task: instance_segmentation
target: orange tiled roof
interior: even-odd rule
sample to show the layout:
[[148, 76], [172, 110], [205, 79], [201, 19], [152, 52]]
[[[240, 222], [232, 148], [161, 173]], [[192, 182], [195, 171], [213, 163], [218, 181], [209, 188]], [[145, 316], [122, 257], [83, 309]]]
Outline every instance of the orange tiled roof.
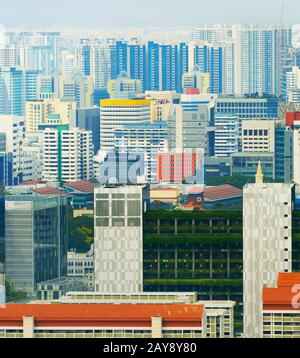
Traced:
[[213, 201], [226, 199], [238, 197], [242, 197], [242, 190], [231, 185], [226, 184], [224, 185], [209, 187], [204, 189], [204, 194], [205, 200]]
[[24, 316], [34, 317], [36, 326], [94, 326], [126, 326], [130, 325], [135, 326], [151, 326], [151, 317], [162, 317], [164, 326], [174, 327], [181, 324], [196, 327], [201, 327], [204, 308], [202, 304], [135, 304], [98, 304], [94, 305], [84, 304], [7, 304], [5, 307], [0, 309], [0, 327], [5, 325], [10, 326], [21, 326]]

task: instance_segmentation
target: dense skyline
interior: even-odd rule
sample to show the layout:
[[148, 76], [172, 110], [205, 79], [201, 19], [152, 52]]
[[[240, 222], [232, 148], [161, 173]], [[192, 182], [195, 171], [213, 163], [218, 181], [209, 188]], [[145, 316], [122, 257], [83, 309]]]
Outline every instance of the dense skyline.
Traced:
[[[281, 16], [282, 0], [254, 0], [250, 1], [230, 0], [225, 1], [215, 0], [209, 2], [201, 0], [187, 0], [183, 2], [178, 0], [154, 0], [150, 1], [136, 0], [114, 0], [109, 2], [101, 0], [86, 0], [79, 3], [69, 0], [54, 0], [42, 3], [36, 0], [19, 1], [21, 0], [8, 1], [0, 0], [1, 15], [0, 24], [6, 27], [42, 27], [59, 25], [60, 26], [109, 26], [113, 27], [122, 26], [133, 26], [146, 27], [155, 26], [159, 27], [178, 26], [194, 26], [201, 23], [263, 23], [280, 23]], [[295, 24], [299, 22], [298, 12], [294, 10], [299, 6], [299, 0], [285, 0], [284, 24]]]

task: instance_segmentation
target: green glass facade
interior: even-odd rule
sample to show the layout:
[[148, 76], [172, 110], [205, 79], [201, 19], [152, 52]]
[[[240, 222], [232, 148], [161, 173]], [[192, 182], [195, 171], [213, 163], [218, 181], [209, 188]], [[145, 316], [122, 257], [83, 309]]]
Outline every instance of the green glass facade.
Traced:
[[[231, 300], [236, 301], [235, 314], [236, 329], [240, 331], [242, 323], [243, 279], [243, 226], [242, 211], [220, 211], [198, 212], [176, 211], [148, 211], [144, 216], [144, 291], [166, 291], [197, 292], [199, 299], [208, 300]], [[300, 272], [300, 212], [294, 210], [293, 217], [293, 271]]]

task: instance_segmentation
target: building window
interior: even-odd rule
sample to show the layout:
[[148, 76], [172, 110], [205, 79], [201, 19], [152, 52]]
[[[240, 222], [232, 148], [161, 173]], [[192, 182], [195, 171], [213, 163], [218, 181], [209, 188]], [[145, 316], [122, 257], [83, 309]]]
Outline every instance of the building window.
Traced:
[[128, 201], [128, 216], [140, 216], [141, 214], [140, 201]]
[[98, 200], [96, 203], [96, 216], [109, 216], [109, 201]]

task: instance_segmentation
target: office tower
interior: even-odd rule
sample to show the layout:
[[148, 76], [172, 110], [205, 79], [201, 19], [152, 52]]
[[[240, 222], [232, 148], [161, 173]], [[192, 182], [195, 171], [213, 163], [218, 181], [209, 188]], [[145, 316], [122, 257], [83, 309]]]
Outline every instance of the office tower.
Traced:
[[151, 117], [151, 101], [142, 99], [128, 100], [124, 100], [117, 99], [113, 100], [102, 100], [100, 104], [100, 135], [101, 151], [108, 151], [113, 150], [115, 146], [115, 142], [114, 131], [119, 128], [124, 124], [136, 124], [140, 123], [141, 124], [150, 123]]
[[196, 94], [191, 95], [182, 95], [180, 103], [174, 106], [174, 112], [168, 121], [169, 139], [169, 148], [172, 149], [186, 150], [203, 148], [208, 156], [212, 150], [211, 145], [212, 145], [209, 132], [211, 123], [213, 119], [213, 101], [211, 101], [211, 97], [207, 98]]
[[292, 129], [288, 127], [284, 124], [277, 124], [275, 130], [275, 155], [274, 159], [275, 165], [275, 179], [280, 182], [287, 183], [292, 183], [294, 174], [293, 171], [293, 138], [294, 134]]
[[0, 150], [0, 187], [3, 186], [11, 186], [14, 184], [13, 177], [13, 157], [12, 153], [8, 152], [1, 152]]
[[4, 132], [0, 132], [0, 152], [5, 152], [6, 150], [6, 133]]
[[18, 115], [20, 116], [24, 114], [25, 86], [24, 81], [24, 75], [23, 71], [12, 67], [1, 67], [0, 70], [0, 115]]
[[93, 82], [91, 77], [82, 76], [80, 73], [75, 73], [72, 78], [68, 78], [61, 76], [59, 78], [59, 97], [64, 100], [71, 101], [75, 102], [77, 108], [86, 108], [92, 106], [93, 86]]
[[44, 129], [43, 150], [44, 153], [43, 178], [48, 181], [60, 181], [62, 180], [67, 182], [85, 180], [90, 180], [93, 176], [93, 157], [94, 151], [92, 141], [92, 132], [77, 128], [69, 129], [65, 126], [58, 125], [54, 126], [49, 126]]
[[25, 122], [26, 132], [30, 132], [38, 130], [38, 126], [41, 124], [45, 123], [47, 118], [46, 107], [46, 103], [41, 99], [34, 99], [36, 100], [26, 101], [25, 106]]
[[74, 53], [67, 51], [66, 52], [65, 50], [61, 52], [61, 61], [60, 72], [62, 76], [70, 77], [74, 74], [75, 70], [75, 57]]
[[261, 163], [265, 178], [271, 180], [275, 180], [275, 172], [274, 153], [268, 152], [240, 152], [231, 154], [231, 167], [230, 174], [233, 176], [237, 175], [238, 176], [242, 176], [252, 178], [255, 176], [257, 166], [260, 161]]
[[84, 108], [74, 109], [70, 111], [70, 128], [75, 128], [75, 127], [88, 130], [92, 132], [92, 138], [94, 149], [94, 154], [97, 155], [100, 149], [100, 107], [92, 107], [90, 108]]
[[238, 98], [222, 97], [218, 96], [215, 103], [216, 112], [221, 114], [222, 113], [233, 114], [238, 115], [240, 119], [278, 119], [278, 99], [274, 98], [248, 98], [236, 97]]
[[214, 119], [215, 134], [214, 137], [214, 151], [216, 157], [225, 157], [229, 156], [233, 153], [239, 152], [239, 134], [240, 120], [237, 115], [224, 114], [220, 114], [216, 113]]
[[242, 120], [242, 152], [268, 152], [275, 153], [275, 130], [276, 120]]
[[121, 77], [119, 79], [113, 80], [108, 81], [107, 90], [109, 94], [111, 99], [134, 99], [138, 97], [138, 94], [140, 94], [142, 90], [142, 85], [140, 80], [134, 80], [129, 78]]
[[6, 133], [6, 152], [13, 153], [13, 170], [15, 176], [19, 174], [20, 170], [20, 155], [24, 136], [25, 128], [24, 117], [20, 116], [0, 115], [0, 133]]
[[110, 293], [127, 293], [142, 292], [143, 288], [143, 187], [139, 186], [122, 186], [118, 187], [103, 187], [95, 189], [95, 237], [94, 246], [95, 268], [94, 279], [96, 291]]
[[291, 254], [292, 246], [292, 221], [293, 199], [293, 186], [290, 184], [267, 184], [263, 183], [262, 172], [261, 166], [259, 162], [256, 180], [256, 184], [249, 184], [245, 186], [243, 196], [243, 258], [244, 266], [243, 270], [244, 324], [244, 333], [246, 337], [257, 338], [262, 337], [262, 289], [266, 286], [275, 287], [276, 285], [278, 272], [290, 272], [292, 268], [292, 258]]
[[290, 102], [296, 102], [298, 97], [299, 96], [295, 96], [299, 93], [300, 89], [300, 71], [299, 67], [293, 66], [290, 71], [286, 72], [286, 88], [285, 86], [286, 94], [286, 99]]
[[75, 53], [75, 65], [77, 70], [84, 76], [90, 76], [91, 74], [91, 45], [89, 40], [87, 39], [81, 39], [81, 40], [80, 44], [76, 46]]
[[31, 294], [34, 292], [38, 283], [66, 275], [67, 267], [67, 197], [42, 197], [21, 195], [23, 196], [6, 196], [5, 205], [5, 254], [6, 272], [7, 278], [11, 280], [15, 290], [24, 290]]
[[128, 153], [129, 156], [142, 155], [143, 159], [141, 165], [144, 165], [144, 173], [146, 182], [157, 182], [157, 152], [164, 151], [167, 147], [167, 122], [160, 121], [150, 124], [124, 124], [122, 127], [115, 130], [115, 150], [120, 153]]

